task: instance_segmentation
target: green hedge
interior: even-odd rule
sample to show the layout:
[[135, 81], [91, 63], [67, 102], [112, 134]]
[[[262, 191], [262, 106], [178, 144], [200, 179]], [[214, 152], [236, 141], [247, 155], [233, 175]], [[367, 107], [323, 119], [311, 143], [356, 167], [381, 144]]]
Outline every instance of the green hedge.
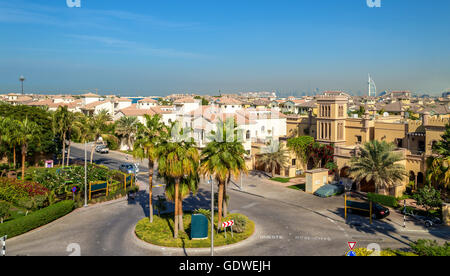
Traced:
[[368, 195], [368, 199], [374, 202], [378, 203], [382, 205], [387, 206], [394, 208], [396, 208], [399, 206], [398, 201], [395, 197], [391, 196], [380, 195], [380, 194], [369, 193]]
[[27, 216], [15, 219], [6, 223], [0, 224], [0, 237], [6, 235], [10, 238], [20, 235], [51, 222], [71, 212], [74, 208], [74, 202], [70, 200], [66, 201], [63, 201], [40, 210], [32, 213]]

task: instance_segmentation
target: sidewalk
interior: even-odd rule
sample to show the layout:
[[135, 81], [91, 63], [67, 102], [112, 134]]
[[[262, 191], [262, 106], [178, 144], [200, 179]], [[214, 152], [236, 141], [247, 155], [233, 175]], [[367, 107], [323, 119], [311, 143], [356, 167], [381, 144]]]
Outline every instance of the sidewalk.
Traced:
[[403, 227], [403, 215], [395, 210], [390, 208], [391, 213], [388, 217], [381, 220], [374, 220], [371, 226], [369, 222], [369, 218], [357, 215], [349, 214], [347, 224], [344, 217], [344, 196], [338, 196], [327, 198], [322, 198], [300, 191], [291, 189], [269, 179], [265, 176], [261, 174], [254, 175], [244, 176], [243, 181], [243, 190], [239, 188], [240, 181], [231, 183], [230, 188], [236, 191], [246, 193], [265, 198], [270, 200], [274, 200], [305, 209], [328, 218], [329, 219], [339, 223], [346, 224], [350, 227], [364, 227], [384, 231], [408, 232], [429, 233], [438, 231], [450, 234], [450, 227], [442, 226], [438, 226], [430, 228], [426, 228], [424, 224], [413, 219], [407, 217], [405, 227]]

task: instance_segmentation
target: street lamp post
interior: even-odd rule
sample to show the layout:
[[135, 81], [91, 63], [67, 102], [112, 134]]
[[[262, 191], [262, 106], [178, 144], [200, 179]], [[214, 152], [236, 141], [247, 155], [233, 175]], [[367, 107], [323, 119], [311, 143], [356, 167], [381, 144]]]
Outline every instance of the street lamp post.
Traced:
[[84, 207], [88, 207], [87, 198], [87, 144], [85, 140], [85, 202]]
[[209, 181], [211, 185], [211, 256], [214, 256], [214, 189], [212, 177], [211, 175]]
[[23, 84], [25, 80], [25, 78], [22, 74], [19, 79], [21, 83], [22, 96], [23, 94], [24, 96], [24, 89]]

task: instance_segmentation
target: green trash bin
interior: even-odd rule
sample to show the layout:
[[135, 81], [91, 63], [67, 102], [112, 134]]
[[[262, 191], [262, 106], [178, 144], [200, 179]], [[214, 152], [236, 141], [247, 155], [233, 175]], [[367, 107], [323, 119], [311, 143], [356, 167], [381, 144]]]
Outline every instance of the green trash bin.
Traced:
[[195, 214], [191, 216], [191, 239], [194, 240], [198, 240], [207, 239], [208, 237], [208, 226], [209, 222], [207, 217], [201, 214]]

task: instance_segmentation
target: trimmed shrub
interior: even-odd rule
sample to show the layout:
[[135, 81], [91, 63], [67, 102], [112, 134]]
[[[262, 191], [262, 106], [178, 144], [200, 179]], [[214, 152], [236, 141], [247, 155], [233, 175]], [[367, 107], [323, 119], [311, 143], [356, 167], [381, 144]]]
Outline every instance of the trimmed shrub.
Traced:
[[[417, 256], [416, 254], [412, 252], [408, 252], [404, 251], [387, 249], [387, 250], [381, 250], [379, 256], [385, 257], [396, 256]], [[357, 256], [371, 256], [374, 252], [374, 251], [366, 249], [367, 248], [357, 248], [353, 251], [355, 252]]]
[[400, 207], [399, 206], [398, 201], [395, 197], [391, 196], [382, 195], [378, 194], [370, 193], [368, 195], [368, 199], [376, 203], [378, 203], [382, 205], [387, 206], [394, 208]]
[[450, 244], [449, 242], [445, 242], [445, 244], [441, 246], [435, 241], [429, 240], [419, 240], [415, 243], [411, 244], [411, 246], [415, 253], [416, 253], [420, 256], [450, 256]]
[[234, 233], [242, 233], [246, 230], [248, 219], [244, 215], [238, 214], [231, 214], [225, 218], [224, 221], [234, 220], [234, 224], [232, 228]]
[[7, 222], [0, 225], [0, 236], [8, 235], [8, 238], [11, 238], [20, 235], [51, 222], [71, 212], [74, 208], [74, 201], [63, 201], [48, 207], [32, 213], [27, 216], [18, 218]]
[[[28, 181], [23, 182], [15, 179], [4, 178], [0, 178], [0, 200], [4, 200], [12, 203], [21, 207], [25, 207], [30, 209], [34, 207], [39, 208], [43, 206], [48, 194], [49, 190], [39, 183]], [[30, 201], [35, 202], [37, 204], [32, 203], [29, 207], [26, 203]]]

